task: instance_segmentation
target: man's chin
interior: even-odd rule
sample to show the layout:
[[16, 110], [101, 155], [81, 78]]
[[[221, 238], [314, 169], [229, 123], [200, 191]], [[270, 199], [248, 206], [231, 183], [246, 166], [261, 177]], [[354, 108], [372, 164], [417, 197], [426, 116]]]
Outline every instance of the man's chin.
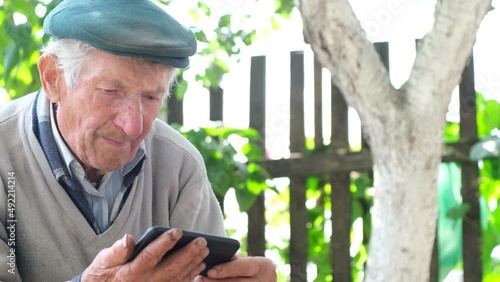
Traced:
[[102, 174], [103, 174], [117, 170], [122, 168], [132, 160], [125, 160], [122, 158], [117, 159], [113, 158], [114, 159], [109, 159], [104, 162], [100, 162], [97, 169]]

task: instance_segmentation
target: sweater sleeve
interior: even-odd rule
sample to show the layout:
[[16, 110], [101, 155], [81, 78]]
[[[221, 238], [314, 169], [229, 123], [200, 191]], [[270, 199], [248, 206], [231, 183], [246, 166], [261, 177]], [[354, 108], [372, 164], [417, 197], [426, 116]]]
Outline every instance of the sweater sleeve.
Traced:
[[226, 236], [222, 211], [209, 182], [206, 177], [200, 177], [196, 180], [192, 180], [187, 183], [185, 187], [182, 187], [178, 200], [171, 214], [170, 222], [172, 226], [187, 230], [211, 234], [221, 236]]
[[[2, 177], [6, 176], [0, 176], [0, 255], [0, 281], [21, 281], [21, 279], [16, 262], [16, 223], [14, 215], [15, 215], [15, 183], [10, 180], [12, 183], [7, 182], [6, 187], [4, 185]], [[8, 191], [4, 188], [14, 187]], [[10, 215], [14, 219], [8, 220], [8, 219]]]

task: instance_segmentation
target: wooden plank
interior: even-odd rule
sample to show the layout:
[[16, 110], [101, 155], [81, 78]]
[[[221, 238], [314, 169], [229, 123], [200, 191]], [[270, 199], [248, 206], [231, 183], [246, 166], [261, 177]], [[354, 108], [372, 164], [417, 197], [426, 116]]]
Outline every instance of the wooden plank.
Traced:
[[[183, 100], [178, 100], [174, 93], [172, 96], [168, 98], [167, 103], [167, 122], [170, 124], [177, 123], [182, 125], [183, 123]], [[175, 90], [172, 92], [175, 93]]]
[[297, 152], [301, 153], [305, 152], [304, 114], [304, 56], [302, 51], [291, 52], [290, 71], [291, 69], [290, 86], [290, 151], [293, 153]]
[[332, 82], [331, 92], [332, 90], [332, 100], [331, 98], [332, 106], [332, 124], [331, 122], [332, 135], [331, 148], [338, 152], [348, 152], [348, 108], [344, 98], [336, 85]]
[[290, 240], [289, 257], [291, 270], [291, 274], [290, 276], [291, 282], [303, 282], [307, 281], [308, 244], [308, 232], [306, 227], [307, 221], [307, 210], [305, 206], [306, 198], [306, 182], [305, 178], [297, 177], [290, 177], [290, 204], [289, 208], [290, 212]]
[[210, 87], [209, 89], [210, 101], [209, 119], [212, 121], [222, 121], [223, 119], [223, 92], [222, 88], [218, 87]]
[[436, 236], [434, 240], [431, 258], [430, 269], [430, 275], [429, 282], [438, 282], [439, 280], [439, 266], [438, 247], [437, 228], [436, 229]]
[[314, 140], [315, 148], [323, 147], [323, 132], [322, 119], [323, 115], [322, 110], [322, 82], [323, 84], [322, 77], [322, 66], [317, 60], [315, 55], [314, 64], [314, 136], [315, 134]]
[[[480, 224], [479, 189], [479, 172], [477, 163], [468, 162], [462, 164], [462, 194], [463, 204], [470, 204], [470, 209], [465, 216], [470, 220], [462, 221], [463, 241], [464, 282], [482, 281], [482, 275], [481, 235]], [[462, 80], [459, 87], [460, 97], [460, 134], [461, 140], [466, 141], [473, 142], [477, 140], [477, 129], [476, 112], [473, 59], [471, 58], [470, 63], [466, 66], [462, 74]]]
[[332, 233], [330, 246], [331, 256], [331, 264], [333, 279], [335, 281], [343, 281], [347, 282], [352, 281], [351, 267], [350, 246], [351, 216], [352, 216], [351, 207], [351, 193], [349, 188], [350, 180], [349, 173], [343, 172], [345, 173], [335, 173], [331, 174], [331, 181], [332, 189], [331, 193], [332, 217]]
[[343, 172], [355, 170], [368, 170], [372, 168], [372, 163], [370, 151], [365, 150], [360, 152], [352, 153], [338, 153], [334, 152], [316, 153], [310, 155], [298, 156], [287, 159], [271, 160], [267, 160], [260, 163], [272, 177], [300, 176], [304, 177], [308, 176], [321, 175], [337, 172]]
[[252, 207], [247, 212], [248, 216], [248, 220], [247, 249], [248, 255], [253, 256], [264, 256], [266, 248], [265, 227], [266, 223], [265, 216], [265, 200], [264, 193], [261, 193], [257, 198], [254, 203]]
[[[264, 56], [259, 56], [251, 58], [250, 83], [250, 117], [249, 126], [257, 130], [260, 134], [262, 142], [261, 145], [265, 150], [265, 107], [266, 95], [265, 91], [266, 79], [266, 61]], [[247, 251], [249, 255], [256, 256], [264, 256], [266, 248], [265, 227], [266, 223], [265, 216], [265, 198], [263, 193], [258, 196], [252, 207], [248, 210], [248, 228]]]
[[[308, 241], [308, 231], [306, 227], [307, 221], [307, 210], [305, 206], [306, 198], [306, 181], [304, 177], [290, 177], [290, 227], [291, 231], [290, 240], [290, 252], [291, 282], [307, 282]], [[290, 151], [302, 153], [305, 152], [304, 112], [304, 57], [303, 52], [291, 52], [290, 71], [291, 69], [290, 90]]]
[[[330, 246], [331, 256], [331, 263], [332, 273], [334, 281], [343, 281], [348, 282], [352, 281], [351, 268], [350, 245], [351, 217], [352, 217], [351, 204], [352, 199], [350, 189], [350, 171], [336, 172], [331, 174], [330, 180], [332, 187], [331, 195], [332, 217], [332, 233]], [[332, 81], [332, 114], [331, 118], [332, 134], [331, 150], [336, 153], [349, 152], [348, 133], [348, 107], [345, 100], [337, 86]]]
[[[269, 160], [262, 161], [260, 163], [272, 177], [303, 176], [323, 175], [335, 172], [359, 171], [372, 169], [372, 160], [370, 150], [363, 150], [359, 152], [345, 152], [345, 149], [337, 149], [339, 150], [320, 153], [320, 152], [307, 155], [295, 155], [289, 159]], [[472, 142], [458, 142], [460, 143], [449, 144], [445, 145], [442, 158], [442, 162], [473, 162], [468, 159], [468, 154]]]
[[262, 146], [266, 145], [265, 144], [265, 130], [266, 108], [265, 104], [266, 98], [266, 60], [265, 56], [257, 56], [251, 58], [250, 83], [250, 116], [249, 127], [256, 129], [260, 133], [262, 141]]

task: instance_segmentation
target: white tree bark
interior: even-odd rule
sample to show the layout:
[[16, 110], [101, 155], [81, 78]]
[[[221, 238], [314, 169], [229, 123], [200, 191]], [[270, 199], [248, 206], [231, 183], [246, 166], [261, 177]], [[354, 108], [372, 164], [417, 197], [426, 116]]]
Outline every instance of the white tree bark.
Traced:
[[437, 180], [445, 116], [452, 91], [459, 81], [461, 73], [471, 53], [479, 24], [491, 5], [491, 0], [440, 0], [436, 8], [434, 27], [421, 43], [411, 75], [405, 89], [397, 90], [392, 87], [388, 75], [373, 46], [367, 39], [347, 0], [301, 0], [298, 4], [304, 24], [304, 34], [321, 63], [332, 72], [332, 79], [342, 92], [347, 102], [358, 111], [364, 128], [368, 135], [373, 157], [376, 180], [374, 205], [366, 281], [400, 282], [405, 281], [428, 281], [432, 249], [435, 235], [437, 212]]

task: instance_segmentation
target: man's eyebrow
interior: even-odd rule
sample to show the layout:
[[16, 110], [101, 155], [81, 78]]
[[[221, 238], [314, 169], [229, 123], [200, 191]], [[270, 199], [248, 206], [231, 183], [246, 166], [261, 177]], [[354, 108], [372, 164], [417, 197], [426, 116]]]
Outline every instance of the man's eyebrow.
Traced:
[[[167, 92], [168, 90], [164, 87], [160, 86], [155, 89], [147, 91], [143, 91], [143, 93], [153, 94], [158, 95], [163, 95], [169, 93]], [[115, 88], [119, 89], [124, 87], [124, 83], [121, 81], [117, 79], [114, 79], [110, 81], [104, 81], [104, 83], [108, 83], [112, 85]]]
[[158, 95], [162, 95], [166, 93], [166, 89], [163, 87], [159, 87], [155, 89], [150, 91], [144, 91], [144, 93], [148, 93]]
[[112, 87], [119, 88], [123, 87], [123, 83], [120, 80], [114, 79], [111, 82], [111, 84], [114, 86]]

